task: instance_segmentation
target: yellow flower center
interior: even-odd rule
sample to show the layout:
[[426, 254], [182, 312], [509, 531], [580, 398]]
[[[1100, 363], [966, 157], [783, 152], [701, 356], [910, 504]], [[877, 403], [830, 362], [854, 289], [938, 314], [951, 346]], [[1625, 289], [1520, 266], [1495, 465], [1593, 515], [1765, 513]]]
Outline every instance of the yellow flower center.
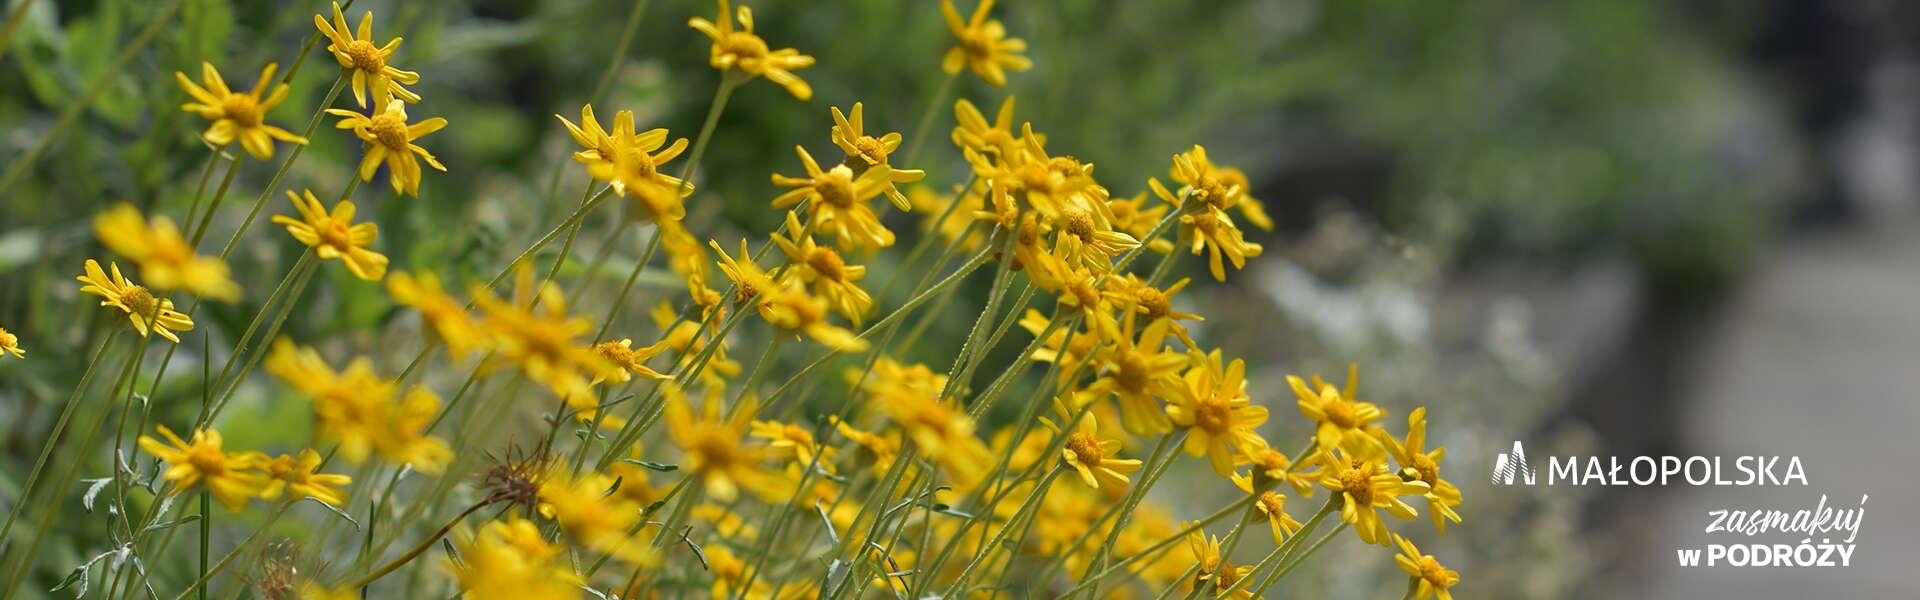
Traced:
[[756, 35], [742, 31], [737, 31], [723, 38], [720, 43], [723, 53], [734, 55], [739, 61], [758, 60], [768, 55], [769, 49], [765, 41]]
[[1408, 466], [1417, 472], [1420, 480], [1431, 485], [1437, 485], [1439, 467], [1429, 455], [1417, 453], [1410, 453]]
[[1081, 432], [1076, 432], [1069, 435], [1066, 445], [1066, 449], [1073, 454], [1080, 463], [1089, 468], [1099, 466], [1104, 457], [1104, 453], [1098, 440], [1092, 435]]
[[635, 354], [631, 349], [616, 342], [604, 342], [594, 346], [595, 352], [608, 361], [629, 369], [634, 363], [638, 362]]
[[990, 58], [993, 54], [994, 39], [988, 36], [984, 27], [964, 29], [956, 35], [963, 50], [971, 60], [982, 60]]
[[855, 204], [855, 193], [853, 185], [853, 171], [842, 164], [824, 173], [814, 181], [814, 189], [824, 203], [837, 207], [849, 207]]
[[1159, 290], [1148, 287], [1140, 287], [1134, 293], [1136, 303], [1147, 310], [1149, 321], [1169, 316], [1171, 312], [1171, 306], [1170, 299]]
[[1283, 514], [1284, 504], [1284, 496], [1272, 491], [1268, 491], [1262, 493], [1258, 500], [1261, 510], [1267, 514], [1276, 518]]
[[1096, 229], [1093, 220], [1083, 211], [1075, 210], [1067, 213], [1065, 219], [1064, 229], [1066, 233], [1086, 243], [1091, 243]]
[[1201, 428], [1207, 431], [1217, 433], [1227, 431], [1231, 425], [1232, 407], [1227, 401], [1213, 396], [1209, 396], [1199, 400], [1196, 404], [1194, 411], [1195, 422]]
[[384, 111], [371, 117], [367, 128], [380, 144], [396, 152], [403, 152], [407, 150], [411, 139], [404, 117], [396, 113]]
[[1322, 409], [1327, 421], [1343, 429], [1354, 429], [1357, 425], [1357, 419], [1350, 404], [1342, 401], [1330, 401], [1323, 404]]
[[252, 128], [260, 126], [264, 117], [254, 97], [248, 94], [236, 94], [228, 94], [223, 100], [222, 110], [226, 117], [234, 121], [243, 128]]
[[1131, 392], [1140, 393], [1144, 392], [1149, 384], [1150, 370], [1146, 357], [1136, 352], [1128, 352], [1120, 355], [1117, 361], [1117, 368], [1113, 374], [1114, 380], [1124, 389]]
[[1417, 562], [1420, 572], [1420, 578], [1439, 587], [1444, 588], [1449, 587], [1457, 582], [1457, 575], [1451, 572], [1430, 556], [1424, 556], [1419, 558]]
[[351, 238], [351, 231], [347, 222], [328, 218], [317, 224], [315, 228], [322, 245], [331, 246], [339, 250], [344, 251], [352, 247]]
[[226, 455], [218, 449], [208, 445], [200, 445], [196, 444], [187, 450], [187, 458], [190, 465], [204, 477], [214, 477], [224, 474], [226, 469]]
[[879, 140], [871, 136], [862, 135], [853, 143], [858, 152], [857, 156], [864, 159], [866, 163], [873, 165], [887, 164], [889, 152]]
[[806, 257], [806, 264], [823, 278], [837, 282], [844, 281], [846, 276], [844, 261], [837, 253], [825, 248], [814, 248]]
[[385, 62], [377, 47], [368, 40], [352, 40], [342, 50], [349, 58], [353, 68], [363, 72], [377, 74], [385, 68]]
[[1341, 491], [1353, 497], [1355, 502], [1363, 508], [1372, 504], [1373, 490], [1370, 473], [1362, 469], [1356, 468], [1350, 468], [1343, 471], [1340, 475]]
[[146, 287], [136, 285], [132, 285], [122, 290], [119, 300], [132, 314], [150, 318], [159, 309], [159, 302]]

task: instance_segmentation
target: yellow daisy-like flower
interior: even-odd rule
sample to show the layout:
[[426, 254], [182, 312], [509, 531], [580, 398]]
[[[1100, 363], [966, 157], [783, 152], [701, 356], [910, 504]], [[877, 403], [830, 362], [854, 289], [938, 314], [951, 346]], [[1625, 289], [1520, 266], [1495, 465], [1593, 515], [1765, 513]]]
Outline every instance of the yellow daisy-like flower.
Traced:
[[810, 430], [798, 424], [769, 420], [765, 421], [753, 421], [750, 425], [750, 436], [768, 440], [770, 449], [788, 455], [794, 463], [802, 467], [813, 464], [818, 456], [820, 466], [830, 471], [832, 458], [838, 454], [838, 448], [821, 445]]
[[230, 511], [239, 512], [249, 500], [260, 495], [269, 485], [268, 475], [258, 472], [269, 461], [265, 455], [257, 452], [229, 453], [222, 450], [222, 438], [217, 430], [194, 430], [189, 443], [164, 426], [157, 426], [157, 431], [166, 441], [142, 435], [137, 442], [143, 450], [169, 464], [162, 477], [173, 484], [170, 494], [177, 495], [199, 485], [205, 485], [213, 497]]
[[1432, 597], [1437, 597], [1441, 600], [1452, 600], [1451, 587], [1458, 584], [1460, 577], [1457, 571], [1446, 568], [1432, 555], [1424, 554], [1409, 540], [1397, 534], [1393, 536], [1401, 552], [1395, 555], [1395, 562], [1411, 577], [1412, 597], [1416, 600], [1425, 600]]
[[[1142, 462], [1137, 459], [1115, 459], [1122, 445], [1118, 440], [1100, 437], [1096, 417], [1092, 414], [1085, 414], [1075, 425], [1072, 431], [1064, 432], [1067, 437], [1066, 442], [1061, 451], [1063, 461], [1080, 475], [1083, 482], [1096, 489], [1108, 490], [1125, 488], [1131, 482], [1127, 475], [1140, 469]], [[1056, 408], [1066, 415], [1072, 414], [1063, 406], [1056, 404]], [[1059, 434], [1059, 429], [1050, 422], [1044, 423]]]
[[942, 62], [942, 68], [949, 75], [957, 74], [963, 66], [969, 68], [974, 74], [993, 86], [1002, 87], [1006, 82], [1006, 71], [1024, 71], [1032, 67], [1032, 61], [1021, 55], [1028, 47], [1022, 39], [1007, 38], [1004, 25], [998, 19], [987, 19], [995, 0], [980, 0], [970, 18], [963, 22], [952, 0], [941, 0], [941, 10], [949, 29], [960, 43], [948, 51]]
[[886, 170], [889, 174], [884, 189], [892, 203], [903, 212], [911, 210], [912, 206], [894, 184], [915, 182], [924, 178], [924, 171], [915, 169], [895, 169], [889, 162], [890, 155], [900, 147], [903, 137], [899, 132], [889, 132], [877, 138], [864, 134], [863, 103], [855, 102], [849, 118], [836, 107], [830, 107], [835, 122], [831, 135], [833, 143], [847, 154], [845, 164], [853, 169], [857, 178], [868, 169], [877, 168]]
[[807, 201], [808, 219], [815, 231], [831, 235], [842, 249], [889, 247], [894, 243], [894, 234], [881, 224], [877, 215], [867, 202], [893, 185], [886, 170], [870, 169], [857, 175], [851, 167], [841, 164], [824, 171], [804, 147], [796, 146], [796, 151], [804, 166], [807, 177], [793, 177], [777, 174], [772, 175], [773, 184], [794, 188], [776, 197], [771, 204], [775, 208], [783, 209]]
[[808, 293], [799, 281], [788, 280], [786, 284], [765, 297], [758, 307], [760, 315], [771, 324], [789, 334], [796, 336], [804, 335], [826, 346], [841, 352], [852, 353], [864, 352], [870, 344], [855, 332], [828, 322], [826, 306], [824, 302]]
[[1426, 451], [1426, 407], [1418, 407], [1408, 415], [1409, 430], [1404, 441], [1394, 439], [1383, 430], [1376, 430], [1376, 435], [1397, 464], [1401, 466], [1403, 479], [1415, 479], [1430, 485], [1430, 490], [1426, 495], [1432, 520], [1440, 533], [1445, 534], [1447, 521], [1459, 523], [1462, 517], [1453, 509], [1462, 503], [1461, 489], [1441, 477], [1439, 464], [1445, 457], [1445, 448], [1436, 448], [1431, 451]]
[[862, 325], [864, 314], [872, 306], [872, 297], [857, 284], [868, 273], [865, 265], [851, 265], [834, 249], [817, 244], [810, 235], [806, 235], [795, 214], [788, 211], [785, 233], [776, 233], [772, 239], [790, 259], [791, 267], [786, 273], [786, 277], [796, 277], [838, 313], [857, 326]]
[[351, 88], [357, 104], [365, 108], [369, 90], [376, 102], [389, 96], [411, 103], [418, 103], [421, 97], [401, 86], [419, 83], [419, 73], [398, 69], [389, 64], [388, 60], [404, 40], [397, 35], [383, 46], [375, 46], [372, 40], [372, 11], [366, 11], [359, 22], [357, 31], [349, 29], [340, 4], [336, 1], [332, 6], [332, 22], [328, 21], [323, 15], [316, 14], [313, 21], [316, 27], [330, 42], [326, 49], [335, 57], [341, 68], [351, 70]]
[[299, 195], [288, 189], [287, 194], [299, 214], [298, 218], [280, 215], [273, 216], [272, 222], [283, 225], [294, 238], [313, 249], [321, 260], [339, 260], [358, 278], [367, 281], [378, 281], [384, 277], [389, 258], [367, 248], [378, 234], [378, 225], [370, 222], [354, 224], [356, 206], [351, 200], [342, 200], [329, 212], [309, 190], [304, 190]]
[[1350, 365], [1344, 390], [1336, 388], [1315, 376], [1310, 384], [1296, 376], [1287, 376], [1289, 385], [1297, 397], [1297, 405], [1302, 414], [1317, 422], [1315, 436], [1319, 447], [1324, 450], [1339, 448], [1351, 454], [1362, 456], [1373, 456], [1382, 448], [1380, 442], [1368, 432], [1368, 424], [1385, 417], [1385, 412], [1372, 403], [1357, 401], [1357, 365]]
[[84, 274], [76, 278], [83, 283], [80, 292], [103, 297], [101, 305], [116, 308], [126, 313], [135, 330], [145, 338], [150, 329], [167, 340], [178, 343], [179, 339], [174, 332], [193, 330], [194, 324], [188, 316], [174, 310], [170, 299], [156, 297], [148, 288], [133, 283], [124, 277], [116, 264], [110, 262], [111, 276], [104, 272], [95, 260], [87, 259]]
[[1416, 518], [1417, 511], [1399, 497], [1425, 495], [1431, 488], [1421, 481], [1403, 481], [1399, 475], [1389, 471], [1384, 464], [1376, 460], [1353, 458], [1336, 450], [1327, 459], [1329, 467], [1323, 470], [1321, 485], [1339, 496], [1341, 503], [1340, 514], [1343, 521], [1353, 526], [1359, 538], [1369, 544], [1388, 545], [1390, 538], [1380, 511], [1404, 520]]
[[1100, 397], [1111, 394], [1116, 398], [1124, 427], [1135, 435], [1154, 436], [1171, 431], [1171, 424], [1159, 400], [1177, 396], [1180, 392], [1182, 368], [1188, 364], [1188, 356], [1166, 347], [1166, 336], [1173, 322], [1167, 319], [1154, 320], [1143, 330], [1136, 330], [1137, 316], [1127, 315], [1121, 334], [1111, 344], [1100, 346], [1095, 357], [1103, 366], [1096, 381], [1083, 388], [1084, 392]]
[[700, 480], [709, 498], [722, 503], [730, 503], [738, 497], [738, 492], [743, 489], [765, 498], [781, 497], [786, 483], [779, 475], [762, 469], [759, 464], [768, 457], [765, 447], [746, 443], [754, 412], [752, 403], [744, 403], [730, 418], [720, 417], [718, 403], [709, 403], [703, 414], [696, 415], [684, 399], [669, 398], [666, 410], [669, 436], [684, 453], [683, 467]]
[[520, 367], [530, 378], [546, 386], [561, 398], [590, 396], [591, 381], [596, 378], [607, 379], [619, 376], [621, 369], [594, 352], [582, 337], [594, 329], [590, 320], [569, 314], [567, 301], [559, 287], [551, 282], [535, 282], [531, 269], [524, 266], [517, 273], [516, 289], [512, 299], [502, 299], [483, 287], [477, 285], [471, 294], [486, 317], [482, 327], [490, 333], [497, 357]]
[[739, 24], [738, 30], [734, 27], [728, 0], [717, 0], [718, 8], [717, 22], [698, 17], [689, 20], [689, 26], [711, 38], [710, 66], [724, 72], [737, 72], [749, 78], [763, 77], [786, 88], [788, 92], [801, 101], [810, 100], [812, 88], [792, 71], [814, 65], [815, 59], [790, 47], [772, 51], [766, 41], [755, 34], [752, 13], [748, 7], [741, 6], [736, 14]]
[[1314, 483], [1320, 479], [1318, 471], [1309, 471], [1323, 454], [1309, 453], [1296, 462], [1280, 451], [1270, 447], [1242, 451], [1235, 459], [1235, 464], [1251, 466], [1251, 470], [1245, 477], [1236, 473], [1235, 478], [1246, 478], [1252, 487], [1265, 488], [1273, 484], [1284, 482], [1302, 496], [1311, 496]]
[[665, 380], [673, 378], [657, 371], [646, 365], [648, 360], [669, 348], [668, 341], [663, 339], [649, 346], [636, 349], [632, 347], [632, 340], [623, 338], [617, 341], [602, 342], [593, 346], [593, 351], [618, 368], [612, 376], [603, 380], [618, 383], [626, 383], [635, 375], [650, 379]]
[[[1193, 559], [1199, 570], [1195, 578], [1196, 584], [1207, 586], [1209, 596], [1216, 597], [1230, 589], [1254, 570], [1254, 566], [1233, 566], [1228, 557], [1222, 554], [1219, 540], [1196, 528], [1187, 534], [1186, 541]], [[1247, 600], [1253, 597], [1245, 585], [1227, 597], [1236, 600]]]
[[[1301, 529], [1302, 524], [1285, 512], [1285, 496], [1278, 492], [1270, 490], [1259, 491], [1255, 503], [1256, 510], [1269, 525], [1272, 533], [1274, 543], [1278, 545]], [[1236, 473], [1230, 478], [1234, 485], [1244, 492], [1253, 493], [1258, 489], [1254, 475], [1241, 475]]]
[[1220, 350], [1216, 350], [1209, 355], [1193, 357], [1197, 364], [1185, 374], [1179, 395], [1165, 408], [1174, 425], [1190, 429], [1184, 443], [1185, 452], [1195, 456], [1205, 455], [1218, 476], [1227, 477], [1232, 473], [1234, 447], [1244, 450], [1264, 447], [1269, 445], [1253, 430], [1268, 419], [1266, 407], [1252, 406], [1246, 391], [1244, 360], [1235, 359], [1223, 369]]
[[108, 249], [137, 263], [148, 284], [158, 290], [184, 290], [206, 298], [232, 301], [240, 296], [240, 287], [230, 279], [228, 266], [220, 259], [198, 255], [171, 220], [163, 216], [149, 220], [130, 204], [120, 203], [96, 216], [93, 223], [96, 236]]
[[181, 105], [183, 111], [197, 114], [213, 122], [202, 134], [203, 141], [216, 146], [225, 146], [238, 140], [246, 151], [257, 159], [265, 160], [273, 157], [273, 139], [306, 145], [307, 139], [265, 122], [266, 113], [283, 101], [291, 89], [287, 84], [276, 85], [269, 94], [265, 89], [278, 67], [271, 62], [265, 67], [253, 88], [243, 93], [233, 92], [210, 62], [202, 62], [202, 85], [195, 84], [184, 73], [176, 72], [176, 82], [194, 101]]
[[950, 134], [955, 145], [963, 150], [996, 157], [1001, 160], [1022, 151], [1022, 145], [1015, 130], [1013, 121], [1015, 104], [1015, 97], [1010, 95], [1002, 101], [991, 124], [976, 106], [964, 98], [956, 101], [955, 106], [956, 125]]
[[552, 469], [540, 479], [538, 493], [540, 511], [558, 522], [572, 537], [588, 547], [632, 563], [642, 563], [651, 560], [651, 549], [644, 544], [629, 544], [629, 536], [642, 517], [641, 506], [623, 497], [609, 495], [615, 484], [613, 476], [595, 472], [573, 476], [563, 467]]
[[24, 358], [25, 352], [19, 344], [19, 340], [17, 336], [0, 326], [0, 355], [5, 355], [10, 354], [16, 358]]
[[741, 304], [753, 304], [762, 300], [764, 296], [772, 293], [782, 286], [775, 280], [754, 261], [745, 240], [741, 239], [738, 258], [730, 255], [715, 241], [709, 240], [709, 245], [718, 255], [718, 265], [726, 277], [737, 286], [735, 302]]
[[425, 320], [455, 360], [461, 359], [469, 352], [484, 346], [487, 342], [485, 333], [473, 319], [464, 305], [445, 293], [437, 277], [428, 271], [415, 274], [396, 272], [387, 281], [388, 292], [395, 304], [411, 307], [420, 312]]
[[864, 465], [876, 474], [883, 474], [890, 470], [900, 451], [900, 441], [897, 435], [886, 432], [877, 433], [860, 429], [840, 420], [836, 417], [831, 418], [839, 433], [850, 441], [858, 448], [859, 464]]
[[410, 124], [403, 103], [376, 96], [372, 113], [365, 115], [352, 110], [328, 108], [325, 112], [342, 118], [335, 127], [352, 131], [365, 143], [366, 151], [356, 170], [362, 180], [370, 182], [383, 162], [388, 167], [390, 184], [398, 194], [417, 196], [422, 174], [416, 154], [433, 168], [445, 172], [446, 168], [428, 151], [413, 142], [445, 127], [447, 119], [436, 117]]
[[286, 382], [311, 400], [316, 418], [316, 432], [321, 438], [338, 442], [341, 455], [351, 462], [360, 463], [375, 454], [392, 463], [410, 465], [415, 470], [430, 474], [438, 473], [453, 456], [445, 442], [425, 431], [437, 414], [441, 403], [438, 397], [424, 387], [415, 387], [399, 398], [397, 383], [374, 373], [371, 361], [363, 357], [355, 358], [343, 371], [336, 371], [311, 348], [302, 348], [283, 338], [275, 342], [264, 364], [266, 371]]
[[943, 473], [951, 473], [957, 482], [968, 485], [979, 484], [987, 471], [993, 467], [995, 457], [985, 443], [975, 436], [975, 422], [965, 411], [933, 394], [918, 393], [908, 389], [876, 389], [871, 394], [887, 416], [924, 454], [940, 463]]
[[271, 479], [261, 494], [261, 498], [267, 500], [277, 499], [283, 492], [289, 492], [291, 497], [310, 497], [334, 507], [345, 507], [347, 498], [346, 493], [338, 488], [350, 485], [353, 479], [346, 475], [315, 472], [322, 462], [321, 455], [312, 449], [303, 449], [297, 456], [283, 455], [274, 458], [262, 467]]
[[550, 543], [535, 523], [515, 516], [506, 521], [489, 521], [474, 534], [454, 543], [460, 560], [447, 560], [446, 565], [457, 581], [466, 600], [573, 600], [580, 596], [579, 584], [582, 580], [558, 558], [564, 547]]
[[581, 121], [578, 125], [557, 114], [570, 136], [584, 149], [572, 153], [573, 159], [586, 166], [590, 175], [596, 179], [609, 182], [616, 194], [631, 199], [630, 205], [636, 209], [631, 214], [641, 219], [659, 222], [677, 222], [686, 214], [681, 199], [692, 195], [693, 185], [659, 171], [660, 167], [679, 156], [688, 146], [686, 138], [679, 138], [668, 144], [670, 132], [662, 127], [636, 133], [633, 112], [617, 111], [610, 132], [599, 123], [591, 105], [584, 105], [581, 112]]
[[[974, 190], [967, 190], [957, 194], [945, 194], [937, 192], [927, 185], [915, 185], [908, 188], [907, 197], [914, 210], [924, 215], [922, 229], [940, 236], [941, 241], [952, 243], [964, 235], [957, 248], [964, 251], [976, 251], [987, 240], [988, 234], [970, 228], [974, 220], [971, 214], [983, 207], [982, 195]], [[949, 205], [956, 202], [960, 203], [949, 211]]]

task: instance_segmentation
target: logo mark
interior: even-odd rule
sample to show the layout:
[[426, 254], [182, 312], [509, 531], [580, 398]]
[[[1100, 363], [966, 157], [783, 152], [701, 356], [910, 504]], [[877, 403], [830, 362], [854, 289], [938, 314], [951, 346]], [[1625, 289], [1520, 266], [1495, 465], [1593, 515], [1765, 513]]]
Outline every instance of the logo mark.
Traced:
[[1495, 458], [1490, 479], [1494, 485], [1514, 485], [1517, 479], [1526, 485], [1535, 485], [1535, 474], [1533, 469], [1528, 465], [1521, 441], [1515, 441], [1510, 452], [1497, 454]]

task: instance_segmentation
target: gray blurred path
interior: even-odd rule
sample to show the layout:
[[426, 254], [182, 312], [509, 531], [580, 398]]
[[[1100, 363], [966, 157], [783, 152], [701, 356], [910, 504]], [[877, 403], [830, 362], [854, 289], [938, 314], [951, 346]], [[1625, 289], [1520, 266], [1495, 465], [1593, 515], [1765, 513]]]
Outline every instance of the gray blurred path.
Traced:
[[[1711, 331], [1687, 388], [1676, 392], [1688, 399], [1681, 423], [1688, 455], [1799, 455], [1810, 479], [1807, 487], [1676, 487], [1663, 494], [1638, 528], [1648, 532], [1631, 560], [1639, 565], [1613, 596], [1643, 598], [1914, 598], [1919, 596], [1920, 530], [1920, 377], [1920, 236], [1914, 222], [1799, 237], [1777, 248], [1747, 281]], [[1830, 505], [1856, 506], [1862, 493], [1871, 495], [1852, 568], [1678, 567], [1674, 548], [1711, 543], [1799, 543], [1800, 536], [1705, 534], [1709, 509], [1793, 509], [1812, 506], [1824, 492]]]

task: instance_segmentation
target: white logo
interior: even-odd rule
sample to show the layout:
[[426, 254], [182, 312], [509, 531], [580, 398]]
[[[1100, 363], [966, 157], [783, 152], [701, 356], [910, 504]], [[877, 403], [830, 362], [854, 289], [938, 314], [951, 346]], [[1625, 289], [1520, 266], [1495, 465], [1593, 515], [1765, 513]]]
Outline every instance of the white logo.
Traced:
[[1515, 441], [1510, 452], [1496, 455], [1492, 469], [1491, 482], [1496, 485], [1513, 485], [1517, 478], [1526, 485], [1535, 485], [1535, 472], [1528, 464], [1521, 441]]

